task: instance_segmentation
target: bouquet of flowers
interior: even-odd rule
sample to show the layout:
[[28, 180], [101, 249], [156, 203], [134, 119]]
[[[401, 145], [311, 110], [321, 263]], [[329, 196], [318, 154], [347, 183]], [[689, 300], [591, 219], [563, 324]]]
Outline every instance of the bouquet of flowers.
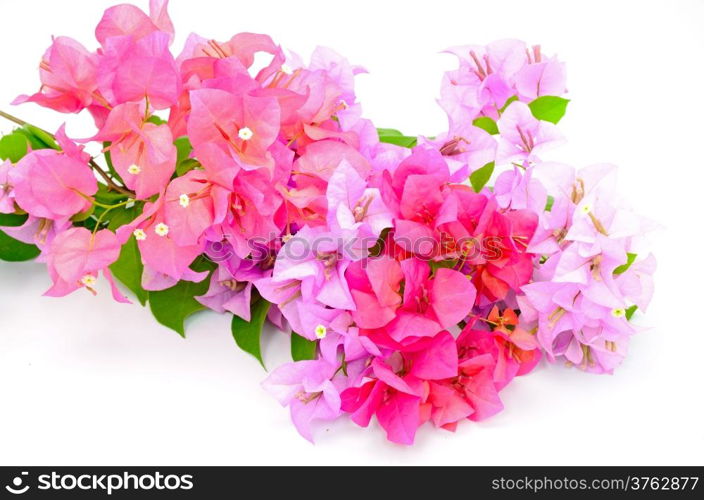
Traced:
[[151, 0], [149, 13], [125, 4], [107, 9], [94, 32], [100, 47], [91, 52], [72, 38], [56, 37], [40, 61], [40, 91], [18, 97], [13, 104], [30, 102], [64, 113], [90, 112], [96, 132], [89, 138], [69, 138], [63, 125], [54, 135], [3, 112], [20, 127], [0, 140], [0, 259], [18, 261], [36, 258], [46, 264], [52, 284], [45, 295], [59, 297], [79, 290], [94, 294], [103, 279], [118, 302], [131, 302], [122, 292], [150, 308], [158, 321], [183, 335], [185, 318], [205, 308], [232, 316], [232, 334], [237, 345], [263, 363], [260, 340], [266, 321], [290, 337], [292, 361], [272, 370], [262, 385], [286, 407], [299, 433], [312, 441], [315, 424], [347, 414], [358, 425], [367, 427], [374, 415], [391, 442], [412, 444], [417, 428], [425, 422], [453, 431], [461, 420], [484, 420], [503, 409], [500, 392], [515, 376], [529, 374], [542, 359], [594, 373], [611, 373], [625, 357], [630, 337], [640, 329], [630, 321], [636, 310], [645, 311], [652, 296], [655, 261], [641, 237], [652, 225], [629, 210], [616, 189], [614, 166], [603, 164], [578, 169], [541, 158], [563, 139], [557, 124], [567, 110], [564, 63], [516, 39], [448, 49], [460, 60], [458, 68], [443, 75], [439, 105], [448, 113], [448, 131], [433, 137], [411, 137], [365, 120], [354, 92], [354, 76], [365, 71], [329, 49], [317, 48], [308, 63], [261, 34], [241, 33], [221, 42], [191, 34], [179, 56], [170, 51], [174, 33], [165, 0]]

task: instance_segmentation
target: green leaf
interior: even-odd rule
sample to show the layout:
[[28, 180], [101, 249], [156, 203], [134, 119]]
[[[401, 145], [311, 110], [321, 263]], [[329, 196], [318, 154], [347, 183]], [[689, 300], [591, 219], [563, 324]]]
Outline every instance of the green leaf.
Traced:
[[548, 195], [546, 202], [545, 209], [545, 211], [549, 212], [551, 211], [555, 201], [555, 198], [552, 196]]
[[176, 176], [179, 177], [192, 170], [200, 167], [201, 165], [197, 160], [193, 159], [187, 159], [182, 162], [178, 164], [176, 168]]
[[[205, 309], [194, 297], [202, 295], [206, 293], [209, 286], [209, 278], [207, 278], [199, 283], [195, 283], [187, 281], [180, 281], [174, 286], [165, 290], [149, 292], [149, 298], [150, 308], [157, 321], [178, 333], [185, 338], [184, 322], [186, 318], [199, 311]], [[197, 263], [195, 263], [190, 267], [195, 268]]]
[[564, 115], [569, 100], [558, 96], [542, 96], [537, 98], [530, 103], [528, 105], [534, 117], [540, 120], [551, 122], [557, 124]]
[[25, 136], [32, 147], [33, 150], [40, 149], [51, 149], [60, 150], [60, 148], [52, 135], [38, 128], [28, 124], [16, 130]]
[[380, 142], [393, 144], [408, 148], [413, 148], [417, 143], [417, 137], [407, 136], [403, 135], [400, 131], [393, 129], [379, 128], [377, 130]]
[[141, 305], [145, 306], [149, 295], [147, 291], [142, 288], [141, 281], [143, 270], [143, 266], [138, 246], [136, 239], [132, 236], [122, 247], [118, 260], [109, 266], [112, 274], [130, 290], [134, 293]]
[[614, 275], [618, 275], [623, 273], [628, 270], [633, 263], [636, 259], [637, 258], [637, 254], [633, 253], [627, 253], [627, 262], [615, 268], [613, 272]]
[[28, 218], [28, 215], [24, 214], [4, 214], [0, 213], [0, 226], [18, 227], [24, 224]]
[[316, 359], [317, 342], [309, 340], [293, 332], [291, 334], [291, 356], [294, 361], [309, 360]]
[[417, 144], [417, 138], [409, 136], [380, 136], [380, 142], [392, 144], [403, 147], [408, 148], [414, 148]]
[[482, 167], [473, 172], [470, 176], [470, 182], [473, 188], [477, 193], [481, 191], [483, 187], [487, 184], [490, 179], [494, 169], [495, 165], [493, 161], [488, 163]]
[[176, 163], [177, 165], [189, 158], [191, 152], [193, 148], [188, 137], [187, 136], [183, 136], [178, 138], [174, 141], [177, 151], [177, 158]]
[[190, 157], [193, 148], [188, 137], [186, 135], [178, 138], [173, 142], [177, 149], [176, 172], [176, 176], [179, 177], [192, 170], [201, 167], [201, 164], [195, 159]]
[[638, 308], [638, 306], [636, 305], [632, 305], [626, 309], [625, 314], [626, 319], [630, 321], [632, 317]]
[[0, 140], [0, 159], [5, 160], [9, 160], [14, 164], [27, 154], [28, 146], [28, 139], [21, 133], [16, 131], [10, 134], [4, 136]]
[[156, 115], [151, 115], [146, 121], [153, 124], [158, 125], [162, 125], [167, 123], [167, 121], [160, 117]]
[[131, 222], [138, 216], [141, 214], [143, 206], [142, 202], [135, 202], [135, 205], [128, 208], [120, 208], [110, 211], [109, 216], [110, 217], [108, 227], [112, 232], [118, 229], [118, 228]]
[[37, 246], [21, 242], [9, 236], [1, 230], [0, 232], [0, 259], [5, 261], [14, 262], [27, 261], [35, 258], [41, 253]]
[[378, 135], [381, 136], [403, 136], [402, 132], [396, 129], [388, 128], [377, 128]]
[[498, 127], [496, 123], [492, 118], [483, 116], [477, 118], [473, 121], [473, 125], [484, 130], [490, 134], [495, 135], [499, 134]]
[[231, 326], [231, 330], [234, 338], [237, 344], [241, 349], [255, 357], [266, 370], [262, 356], [261, 349], [261, 335], [265, 319], [270, 306], [270, 303], [262, 298], [260, 298], [251, 304], [251, 320], [248, 322], [237, 316], [233, 315]]
[[509, 97], [504, 104], [500, 110], [499, 108], [499, 114], [502, 114], [511, 103], [518, 100], [518, 96], [514, 96], [516, 95]]

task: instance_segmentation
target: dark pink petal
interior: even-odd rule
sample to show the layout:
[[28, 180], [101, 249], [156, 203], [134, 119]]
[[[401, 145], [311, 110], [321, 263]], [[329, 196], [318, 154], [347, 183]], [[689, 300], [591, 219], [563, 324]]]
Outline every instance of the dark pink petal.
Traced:
[[376, 413], [379, 423], [387, 431], [387, 438], [391, 441], [396, 443], [409, 445], [413, 443], [416, 431], [420, 424], [420, 398], [418, 397], [403, 393], [396, 393], [380, 406]]
[[474, 304], [476, 296], [476, 290], [470, 279], [461, 273], [447, 268], [441, 268], [437, 270], [433, 280], [430, 295], [431, 304], [441, 324], [444, 328], [448, 328], [456, 324], [467, 316]]

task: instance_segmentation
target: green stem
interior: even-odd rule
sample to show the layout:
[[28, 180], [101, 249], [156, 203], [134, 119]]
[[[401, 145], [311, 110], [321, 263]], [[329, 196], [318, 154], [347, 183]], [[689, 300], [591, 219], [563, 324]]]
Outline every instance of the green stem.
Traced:
[[92, 234], [95, 235], [99, 229], [102, 222], [106, 214], [114, 208], [118, 208], [134, 201], [130, 199], [120, 203], [113, 205], [104, 205], [93, 201], [93, 203], [105, 209], [103, 213], [101, 213], [96, 222], [96, 224]]
[[0, 116], [4, 118], [21, 126], [25, 126], [30, 124], [14, 116], [4, 112], [0, 109]]

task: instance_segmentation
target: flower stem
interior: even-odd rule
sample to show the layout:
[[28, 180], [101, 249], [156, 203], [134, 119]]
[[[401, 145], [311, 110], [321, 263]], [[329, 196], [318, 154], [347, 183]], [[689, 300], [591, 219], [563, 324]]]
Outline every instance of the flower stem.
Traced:
[[117, 208], [124, 206], [133, 201], [134, 200], [127, 200], [114, 205], [107, 205], [99, 204], [94, 202], [96, 205], [105, 208], [104, 212], [101, 213], [96, 222], [96, 224], [92, 234], [93, 236], [97, 233], [104, 218], [106, 214], [112, 210], [112, 209]]
[[4, 118], [21, 126], [29, 125], [28, 123], [14, 116], [4, 112], [0, 109], [0, 116]]

